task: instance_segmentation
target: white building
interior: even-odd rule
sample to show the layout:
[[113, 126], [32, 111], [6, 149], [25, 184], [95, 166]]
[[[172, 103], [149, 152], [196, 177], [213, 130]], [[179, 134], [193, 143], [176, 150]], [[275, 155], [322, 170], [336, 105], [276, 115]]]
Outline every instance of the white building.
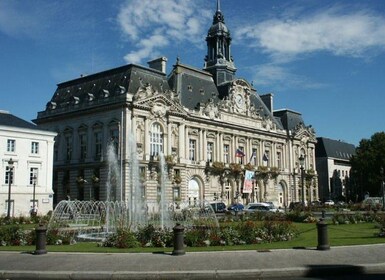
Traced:
[[316, 147], [316, 166], [318, 174], [319, 196], [322, 201], [330, 199], [337, 201], [341, 200], [345, 201], [346, 200], [357, 201], [359, 193], [348, 188], [348, 183], [350, 179], [350, 171], [351, 167], [350, 160], [353, 155], [355, 155], [355, 146], [351, 144], [342, 141], [330, 139], [322, 137], [318, 137]]
[[[117, 149], [123, 190], [121, 199], [128, 199], [130, 191], [129, 178], [131, 162], [130, 145], [135, 146], [135, 155], [139, 162], [142, 188], [141, 198], [155, 201], [160, 193], [156, 163], [160, 154], [166, 155], [169, 165], [169, 180], [166, 191], [168, 198], [176, 200], [223, 200], [227, 205], [237, 200], [246, 203], [252, 201], [272, 201], [283, 208], [293, 201], [299, 201], [303, 198], [302, 191], [307, 192], [304, 196], [307, 201], [318, 199], [317, 180], [308, 180], [305, 188], [301, 187], [299, 158], [302, 154], [305, 158], [305, 169], [315, 175], [315, 133], [311, 126], [306, 126], [300, 113], [290, 110], [273, 110], [273, 94], [258, 94], [250, 82], [236, 77], [236, 69], [231, 53], [231, 38], [221, 11], [217, 8], [206, 38], [207, 50], [204, 70], [183, 64], [178, 58], [170, 74], [166, 74], [166, 58], [162, 57], [150, 62], [148, 67], [131, 64], [86, 76], [59, 84], [45, 110], [39, 113], [35, 122], [39, 127], [57, 132], [58, 136], [55, 142], [53, 187], [56, 202], [67, 198], [83, 200], [95, 199], [106, 200], [106, 183], [108, 170], [105, 155], [108, 142], [113, 141]], [[246, 168], [256, 172], [252, 180], [252, 187], [244, 188], [243, 181]], [[212, 169], [220, 165], [224, 168]]]
[[[0, 171], [1, 175], [0, 204], [1, 215], [8, 215], [8, 202], [9, 186], [11, 186], [10, 213], [10, 217], [25, 216], [29, 215], [33, 204], [34, 186], [35, 188], [35, 205], [39, 215], [43, 215], [49, 212], [53, 207], [52, 175], [53, 163], [53, 155], [54, 139], [56, 133], [38, 129], [36, 125], [30, 123], [4, 111], [0, 111], [0, 154], [1, 162]], [[13, 167], [9, 169], [9, 162], [12, 158], [13, 163]]]

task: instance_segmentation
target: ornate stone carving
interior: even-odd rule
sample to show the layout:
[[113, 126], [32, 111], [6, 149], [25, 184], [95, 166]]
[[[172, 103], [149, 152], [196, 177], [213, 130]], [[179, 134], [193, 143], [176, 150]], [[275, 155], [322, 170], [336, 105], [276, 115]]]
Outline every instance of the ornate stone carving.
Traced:
[[218, 107], [214, 102], [214, 100], [210, 98], [210, 99], [207, 104], [206, 102], [204, 109], [203, 110], [203, 115], [209, 117], [210, 119], [214, 119], [219, 117], [219, 111]]
[[166, 106], [164, 104], [160, 103], [154, 103], [152, 108], [151, 111], [151, 112], [155, 118], [161, 118], [161, 119], [165, 117], [167, 110]]
[[156, 94], [158, 94], [157, 93], [151, 84], [147, 83], [146, 85], [139, 87], [135, 96], [135, 100], [139, 100], [147, 98], [152, 96]]

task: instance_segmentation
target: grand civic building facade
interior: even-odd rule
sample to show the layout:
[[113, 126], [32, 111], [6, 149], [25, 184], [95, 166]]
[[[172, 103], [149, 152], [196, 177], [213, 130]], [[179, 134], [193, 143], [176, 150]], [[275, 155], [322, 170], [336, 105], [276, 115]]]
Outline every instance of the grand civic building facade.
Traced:
[[[106, 153], [108, 145], [112, 143], [115, 149], [120, 176], [121, 193], [116, 199], [127, 199], [131, 186], [129, 181], [133, 158], [138, 161], [142, 199], [157, 200], [160, 191], [158, 162], [164, 157], [167, 169], [166, 193], [169, 199], [177, 201], [221, 200], [228, 204], [235, 202], [272, 201], [278, 206], [285, 207], [292, 201], [317, 200], [318, 194], [315, 167], [315, 133], [311, 126], [306, 126], [300, 113], [288, 109], [274, 111], [272, 94], [259, 95], [248, 81], [236, 77], [236, 68], [231, 53], [231, 40], [230, 33], [225, 24], [224, 17], [218, 6], [206, 38], [207, 50], [204, 69], [199, 69], [182, 63], [178, 57], [170, 73], [166, 74], [166, 58], [162, 57], [149, 62], [149, 67], [131, 64], [61, 83], [48, 103], [45, 110], [39, 113], [35, 121], [40, 127], [57, 132], [54, 153], [54, 168], [53, 185], [56, 202], [67, 198], [83, 200], [95, 199], [106, 200], [105, 184], [108, 176]], [[247, 169], [251, 175], [245, 188], [245, 174]], [[305, 160], [302, 166], [299, 160], [302, 154]]]

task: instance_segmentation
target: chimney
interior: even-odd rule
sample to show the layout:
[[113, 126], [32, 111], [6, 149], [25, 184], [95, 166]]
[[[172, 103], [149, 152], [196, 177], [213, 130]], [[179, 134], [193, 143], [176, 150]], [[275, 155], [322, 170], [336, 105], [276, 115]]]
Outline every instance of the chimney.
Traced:
[[167, 58], [165, 57], [161, 57], [154, 60], [147, 62], [150, 68], [163, 72], [165, 74], [166, 74]]
[[272, 114], [273, 112], [273, 95], [272, 93], [268, 93], [268, 94], [261, 95], [260, 97], [264, 103], [270, 111]]

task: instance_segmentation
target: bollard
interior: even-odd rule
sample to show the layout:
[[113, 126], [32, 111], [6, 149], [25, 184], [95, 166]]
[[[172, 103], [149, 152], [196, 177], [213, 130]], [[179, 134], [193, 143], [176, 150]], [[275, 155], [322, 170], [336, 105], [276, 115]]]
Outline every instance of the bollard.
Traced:
[[322, 220], [321, 218], [319, 222], [317, 222], [317, 227], [318, 241], [317, 250], [329, 250], [330, 248], [330, 246], [328, 242], [328, 236], [327, 225], [323, 219]]
[[39, 225], [35, 230], [36, 234], [36, 250], [34, 251], [34, 255], [38, 255], [45, 254], [47, 253], [46, 248], [46, 235], [47, 229], [44, 225], [40, 224]]
[[177, 223], [175, 227], [173, 228], [174, 236], [174, 249], [172, 253], [172, 255], [183, 255], [185, 254], [184, 245], [184, 227], [178, 223]]

